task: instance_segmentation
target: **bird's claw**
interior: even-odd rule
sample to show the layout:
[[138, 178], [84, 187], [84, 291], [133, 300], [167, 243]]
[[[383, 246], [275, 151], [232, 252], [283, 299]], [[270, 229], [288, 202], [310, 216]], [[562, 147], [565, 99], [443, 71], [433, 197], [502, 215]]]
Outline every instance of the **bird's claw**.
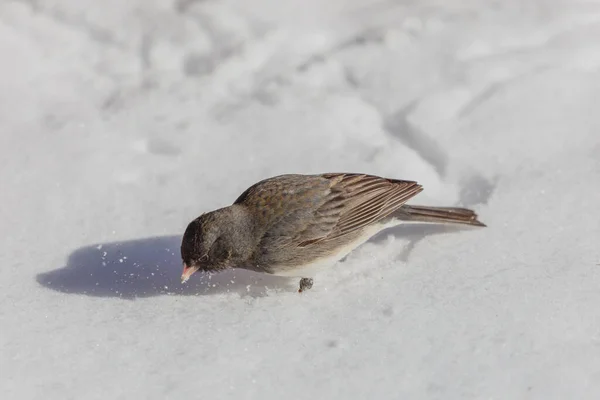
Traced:
[[300, 282], [299, 283], [299, 288], [298, 293], [302, 293], [304, 290], [308, 290], [312, 288], [314, 282], [312, 278], [301, 278]]

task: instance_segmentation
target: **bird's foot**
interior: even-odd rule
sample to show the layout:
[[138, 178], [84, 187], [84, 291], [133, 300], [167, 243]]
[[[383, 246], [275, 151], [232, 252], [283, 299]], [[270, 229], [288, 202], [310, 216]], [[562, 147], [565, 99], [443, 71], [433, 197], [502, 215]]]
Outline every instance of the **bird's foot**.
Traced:
[[299, 288], [298, 292], [301, 293], [305, 290], [308, 290], [312, 288], [314, 282], [312, 278], [301, 278], [299, 284]]

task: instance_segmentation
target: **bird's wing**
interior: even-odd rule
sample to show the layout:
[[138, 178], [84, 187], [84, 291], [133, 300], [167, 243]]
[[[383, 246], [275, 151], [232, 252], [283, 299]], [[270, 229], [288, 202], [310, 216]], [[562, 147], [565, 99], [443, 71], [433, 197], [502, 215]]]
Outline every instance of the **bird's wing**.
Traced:
[[322, 203], [312, 213], [312, 218], [308, 218], [306, 226], [294, 239], [299, 247], [306, 247], [324, 241], [336, 239], [361, 229], [387, 216], [399, 208], [411, 198], [423, 190], [422, 186], [413, 181], [393, 180], [365, 174], [353, 174], [338, 173], [320, 175], [329, 181], [329, 190]]
[[333, 240], [355, 232], [387, 216], [399, 208], [409, 199], [422, 191], [422, 187], [413, 181], [393, 180], [365, 174], [332, 173], [319, 175], [283, 175], [262, 181], [247, 189], [234, 203], [243, 204], [257, 211], [257, 218], [260, 218], [263, 231], [259, 236], [259, 247], [267, 249], [277, 247], [284, 248], [289, 246], [306, 247], [325, 241]]

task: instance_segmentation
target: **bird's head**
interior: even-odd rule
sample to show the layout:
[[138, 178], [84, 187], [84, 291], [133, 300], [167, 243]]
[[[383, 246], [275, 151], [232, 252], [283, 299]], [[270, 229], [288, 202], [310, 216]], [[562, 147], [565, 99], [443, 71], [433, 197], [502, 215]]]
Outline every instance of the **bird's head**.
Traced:
[[196, 272], [201, 271], [215, 272], [227, 268], [231, 253], [230, 246], [227, 246], [228, 241], [222, 236], [223, 230], [223, 224], [227, 223], [222, 213], [216, 211], [204, 214], [189, 223], [182, 238], [181, 251], [181, 255], [183, 263], [183, 270], [181, 278], [183, 284]]

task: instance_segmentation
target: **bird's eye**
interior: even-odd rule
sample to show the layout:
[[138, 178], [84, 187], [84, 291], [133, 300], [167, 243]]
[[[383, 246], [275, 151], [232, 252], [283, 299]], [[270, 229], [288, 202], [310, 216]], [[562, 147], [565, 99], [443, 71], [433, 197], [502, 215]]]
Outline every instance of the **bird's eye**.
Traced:
[[199, 261], [204, 261], [208, 260], [209, 257], [208, 254], [204, 254], [204, 255], [200, 257]]

